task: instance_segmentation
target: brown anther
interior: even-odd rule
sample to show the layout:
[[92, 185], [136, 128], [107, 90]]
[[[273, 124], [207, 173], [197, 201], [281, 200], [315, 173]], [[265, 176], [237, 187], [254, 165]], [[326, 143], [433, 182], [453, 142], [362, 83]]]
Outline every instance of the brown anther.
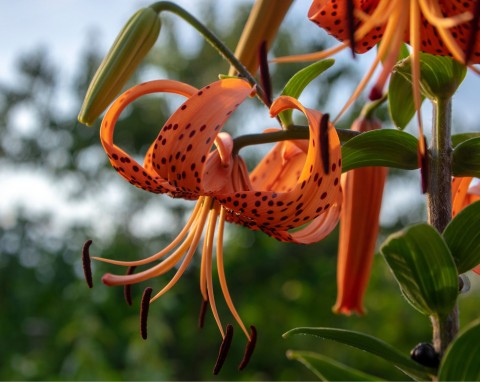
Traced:
[[[418, 154], [421, 178], [421, 182], [422, 192], [425, 193], [428, 191], [428, 151], [426, 151], [422, 154], [419, 150]], [[426, 148], [426, 144], [427, 145], [425, 136], [423, 136], [423, 147]]]
[[198, 324], [199, 328], [203, 328], [204, 326], [204, 322], [207, 309], [208, 305], [208, 300], [203, 300], [202, 298], [202, 304], [201, 304], [199, 316], [198, 320]]
[[354, 10], [354, 4], [353, 0], [347, 0], [346, 5], [346, 17], [347, 23], [348, 37], [349, 39], [352, 56], [354, 58], [356, 57], [355, 50], [355, 31]]
[[227, 324], [225, 336], [222, 341], [220, 347], [218, 356], [213, 370], [213, 374], [216, 375], [219, 373], [228, 354], [228, 352], [230, 348], [233, 336], [233, 327], [231, 324]]
[[89, 249], [92, 243], [92, 240], [87, 240], [84, 244], [82, 250], [82, 258], [83, 268], [85, 279], [89, 288], [93, 287], [92, 273], [91, 268], [91, 263]]
[[381, 99], [383, 96], [382, 89], [379, 89], [378, 86], [374, 86], [370, 91], [370, 92], [368, 97], [370, 101], [375, 101]]
[[329, 118], [329, 114], [327, 113], [322, 115], [320, 123], [320, 140], [321, 156], [323, 164], [324, 173], [329, 175], [330, 170], [329, 147], [329, 137], [328, 132]]
[[464, 64], [467, 66], [473, 53], [477, 38], [478, 26], [480, 18], [480, 2], [477, 0], [475, 7], [472, 20], [470, 22], [470, 34], [469, 34], [465, 52]]
[[244, 356], [239, 366], [239, 370], [243, 370], [248, 364], [255, 348], [257, 336], [257, 334], [255, 326], [251, 325], [250, 328], [250, 339], [247, 344], [245, 349]]
[[144, 291], [142, 297], [140, 313], [140, 329], [141, 335], [143, 339], [147, 339], [147, 326], [148, 314], [150, 302], [150, 298], [152, 293], [152, 289], [151, 287], [147, 287]]
[[[124, 297], [127, 304], [127, 305], [131, 306], [132, 304], [131, 284], [128, 284], [124, 285]], [[133, 274], [136, 268], [135, 266], [130, 266], [129, 268], [128, 266], [127, 273], [125, 274], [129, 275]]]
[[267, 44], [264, 40], [259, 47], [259, 57], [260, 79], [261, 83], [264, 90], [265, 96], [264, 100], [269, 107], [272, 103], [272, 90], [271, 79], [269, 71], [268, 61], [267, 52], [268, 54], [267, 48]]

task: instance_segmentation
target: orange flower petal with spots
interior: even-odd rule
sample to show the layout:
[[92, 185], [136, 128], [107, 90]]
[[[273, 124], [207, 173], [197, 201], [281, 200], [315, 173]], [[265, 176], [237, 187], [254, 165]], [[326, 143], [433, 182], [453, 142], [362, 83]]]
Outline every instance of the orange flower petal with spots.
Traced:
[[[452, 49], [448, 45], [448, 40], [454, 41], [461, 52], [466, 52], [472, 29], [471, 18], [465, 14], [473, 15], [475, 11], [476, 0], [434, 0], [429, 2], [418, 1], [421, 10], [420, 35], [420, 51], [436, 55], [452, 55]], [[356, 34], [355, 49], [356, 53], [364, 53], [376, 45], [382, 39], [385, 28], [391, 17], [384, 17], [401, 3], [408, 3], [404, 0], [354, 0], [353, 2], [356, 12], [354, 23], [355, 32], [361, 31]], [[308, 14], [309, 19], [340, 41], [347, 41], [349, 37], [347, 17], [347, 0], [314, 0]], [[480, 63], [480, 39], [475, 37], [471, 59], [472, 63]], [[371, 16], [372, 20], [369, 27], [362, 31], [361, 26], [367, 24], [358, 17], [360, 13]], [[410, 43], [410, 29], [405, 23], [403, 42]], [[445, 21], [439, 20], [452, 19], [450, 27]], [[479, 29], [477, 24], [477, 28], [474, 32], [478, 36]], [[446, 28], [439, 34], [439, 28], [443, 29], [443, 24]], [[378, 16], [373, 13], [381, 9]]]
[[[180, 82], [168, 80], [157, 80], [138, 85], [125, 92], [114, 102], [106, 114], [101, 127], [101, 140], [112, 165], [124, 178], [137, 187], [156, 193], [167, 193], [174, 196], [189, 199], [196, 199], [199, 195], [214, 192], [215, 188], [211, 182], [206, 184], [213, 189], [205, 190], [202, 178], [211, 149], [223, 125], [238, 105], [252, 93], [253, 89], [246, 81], [238, 79], [227, 79], [213, 83], [200, 90]], [[150, 147], [145, 157], [143, 167], [127, 153], [113, 143], [114, 127], [121, 113], [127, 105], [139, 97], [153, 92], [167, 92], [181, 94], [189, 99], [168, 119], [154, 143]], [[229, 139], [220, 139], [216, 142], [224, 148], [220, 152], [227, 150], [225, 146]], [[230, 153], [233, 144], [230, 138]]]
[[211, 192], [202, 183], [207, 159], [217, 136], [230, 116], [235, 110], [254, 90], [246, 81], [235, 78], [230, 78], [215, 82], [203, 88], [185, 102], [168, 120], [157, 138], [157, 143], [152, 152], [154, 166], [159, 175], [167, 180], [181, 191], [204, 195]]
[[[284, 96], [277, 99], [271, 106], [271, 115], [275, 116], [282, 111], [288, 109], [297, 109], [303, 112], [307, 118], [310, 131], [310, 136], [307, 153], [293, 143], [284, 142], [277, 144], [253, 172], [251, 178], [252, 190], [238, 191], [234, 194], [216, 194], [217, 199], [230, 213], [227, 220], [242, 224], [252, 229], [259, 229], [278, 240], [302, 243], [309, 243], [320, 240], [334, 229], [338, 220], [341, 198], [340, 178], [341, 170], [341, 154], [339, 138], [332, 124], [328, 128], [330, 170], [327, 175], [324, 171], [321, 153], [320, 128], [321, 112], [306, 108], [294, 98]], [[293, 233], [287, 231], [304, 226], [307, 222], [311, 224]], [[281, 176], [289, 172], [288, 176]]]

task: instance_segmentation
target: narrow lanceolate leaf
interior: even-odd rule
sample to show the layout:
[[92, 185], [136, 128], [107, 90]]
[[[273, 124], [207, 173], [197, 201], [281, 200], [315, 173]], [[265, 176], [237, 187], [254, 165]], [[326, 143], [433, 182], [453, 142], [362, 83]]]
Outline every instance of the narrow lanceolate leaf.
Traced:
[[477, 137], [466, 140], [458, 145], [453, 152], [453, 168], [452, 168], [454, 176], [465, 176], [480, 177], [480, 137]]
[[439, 371], [438, 380], [443, 381], [480, 381], [480, 346], [477, 345], [480, 343], [480, 320], [477, 319], [460, 332], [458, 336], [447, 350], [443, 358]]
[[429, 379], [431, 375], [434, 371], [417, 363], [387, 343], [375, 337], [358, 332], [341, 329], [331, 328], [300, 327], [291, 330], [282, 335], [285, 337], [296, 334], [311, 335], [331, 340], [351, 346], [370, 353], [379, 357], [393, 364], [400, 369], [408, 374], [420, 379]]
[[418, 168], [417, 150], [418, 141], [415, 137], [407, 133], [401, 131], [385, 129], [363, 133], [347, 141], [342, 147], [342, 168], [343, 172], [356, 168], [370, 166], [380, 166], [404, 169], [414, 169]]
[[[335, 61], [332, 59], [326, 59], [310, 65], [296, 73], [287, 83], [282, 91], [281, 95], [286, 95], [298, 99], [301, 94], [307, 85], [325, 71], [333, 65]], [[278, 115], [286, 127], [293, 124], [292, 117], [292, 110], [287, 110]]]
[[458, 269], [458, 273], [463, 273], [470, 270], [480, 263], [480, 200], [464, 208], [449, 224], [446, 228], [443, 234], [445, 240], [452, 254]]
[[417, 310], [426, 315], [446, 315], [453, 309], [458, 293], [458, 273], [452, 256], [448, 247], [443, 238], [434, 228], [427, 224], [421, 223], [407, 228], [389, 236], [380, 249], [406, 298]]
[[322, 381], [379, 381], [382, 379], [370, 375], [359, 370], [357, 370], [317, 353], [304, 351], [287, 351], [287, 357], [298, 361], [305, 366]]

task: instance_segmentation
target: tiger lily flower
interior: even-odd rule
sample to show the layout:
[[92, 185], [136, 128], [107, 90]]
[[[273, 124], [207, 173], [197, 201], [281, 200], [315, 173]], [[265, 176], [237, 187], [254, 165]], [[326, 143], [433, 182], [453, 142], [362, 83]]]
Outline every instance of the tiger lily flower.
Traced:
[[[340, 220], [340, 227], [337, 269], [337, 300], [333, 310], [337, 313], [350, 314], [354, 312], [364, 315], [363, 299], [369, 279], [379, 227], [379, 217], [381, 206], [384, 186], [387, 174], [387, 167], [363, 167], [343, 173], [341, 179], [343, 194], [343, 203]], [[380, 122], [369, 117], [359, 117], [354, 123], [352, 127], [354, 131], [364, 132], [380, 128]]]
[[[461, 210], [470, 204], [476, 201], [480, 201], [480, 184], [471, 184], [474, 178], [470, 177], [453, 177], [452, 182], [452, 217], [456, 216]], [[480, 274], [480, 265], [479, 265], [472, 270], [478, 274]]]
[[[371, 100], [381, 97], [384, 87], [395, 64], [400, 56], [402, 44], [407, 42], [411, 47], [413, 95], [416, 110], [419, 111], [421, 105], [420, 82], [420, 62], [419, 53], [424, 52], [436, 55], [450, 56], [462, 63], [468, 64], [471, 69], [480, 74], [480, 71], [472, 65], [480, 62], [480, 39], [478, 39], [480, 8], [476, 0], [456, 1], [430, 0], [314, 0], [309, 10], [308, 18], [343, 43], [321, 52], [275, 59], [276, 62], [287, 62], [317, 60], [328, 57], [350, 47], [353, 52], [361, 54], [368, 51], [381, 42], [372, 65], [339, 114], [337, 120], [359, 96], [373, 77], [380, 62], [384, 65], [370, 93]], [[417, 113], [420, 136], [423, 136], [421, 116]], [[421, 138], [419, 148], [422, 156], [425, 152], [425, 144]]]
[[[223, 264], [223, 233], [225, 221], [239, 224], [253, 230], [260, 230], [279, 240], [301, 243], [318, 241], [333, 230], [338, 220], [341, 202], [340, 176], [341, 172], [341, 156], [340, 143], [333, 125], [326, 126], [326, 133], [321, 132], [322, 113], [303, 107], [295, 98], [281, 97], [272, 104], [270, 112], [273, 117], [285, 109], [298, 109], [306, 115], [309, 124], [310, 138], [308, 142], [287, 141], [278, 143], [249, 176], [244, 160], [233, 151], [233, 138], [221, 130], [231, 114], [254, 90], [246, 81], [236, 78], [228, 78], [211, 84], [199, 90], [191, 86], [171, 80], [159, 80], [137, 85], [120, 96], [107, 111], [101, 126], [101, 141], [112, 165], [122, 177], [134, 185], [148, 191], [196, 201], [191, 217], [176, 238], [162, 250], [148, 258], [135, 261], [125, 261], [94, 257], [93, 259], [125, 267], [140, 266], [157, 262], [141, 272], [123, 275], [105, 274], [101, 280], [108, 286], [135, 284], [160, 276], [176, 267], [175, 276], [157, 293], [150, 298], [151, 290], [144, 294], [142, 305], [147, 310], [149, 304], [170, 290], [181, 277], [190, 263], [204, 234], [201, 253], [200, 288], [203, 301], [202, 313], [209, 304], [223, 339], [214, 373], [218, 373], [228, 350], [233, 328], [229, 325], [224, 329], [216, 308], [212, 277], [213, 269], [213, 250], [216, 246], [216, 265], [221, 291], [233, 317], [247, 337], [248, 343], [240, 369], [247, 364], [255, 344], [256, 332], [253, 326], [248, 331], [236, 310], [228, 290]], [[126, 106], [142, 95], [154, 92], [168, 92], [182, 95], [188, 98], [167, 121], [146, 154], [143, 166], [113, 143], [114, 129], [119, 116]], [[329, 168], [325, 171], [320, 149], [328, 145]]]

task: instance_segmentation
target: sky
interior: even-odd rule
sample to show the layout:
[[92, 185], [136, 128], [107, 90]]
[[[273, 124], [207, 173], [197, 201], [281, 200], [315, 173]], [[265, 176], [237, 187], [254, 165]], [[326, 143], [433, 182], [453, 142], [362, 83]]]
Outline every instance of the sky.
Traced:
[[[39, 47], [46, 48], [52, 60], [57, 65], [61, 78], [70, 78], [72, 74], [76, 73], [77, 61], [87, 43], [94, 43], [100, 51], [107, 51], [117, 34], [128, 19], [136, 10], [151, 3], [151, 1], [137, 0], [16, 0], [14, 1], [3, 1], [0, 7], [0, 83], [8, 83], [14, 80], [12, 74], [16, 58], [21, 54], [31, 52]], [[478, 105], [478, 89], [480, 85], [480, 77], [469, 73], [454, 101], [454, 123], [457, 119], [460, 125], [469, 125], [477, 129], [480, 112]], [[33, 182], [32, 178], [25, 180], [17, 179], [8, 183], [0, 182], [0, 195], [9, 196], [3, 200], [11, 198], [28, 199], [27, 195], [18, 195], [18, 185], [25, 181]], [[217, 0], [219, 5], [225, 8], [224, 19], [228, 24], [228, 12], [235, 8], [236, 3], [253, 3], [253, 0], [231, 0], [225, 1]], [[306, 14], [310, 1], [304, 0], [296, 0], [289, 13]], [[195, 14], [196, 6], [205, 0], [177, 0], [175, 1]], [[43, 200], [49, 200], [56, 195], [45, 188]], [[429, 118], [427, 112], [424, 117], [428, 124]], [[399, 205], [410, 202], [408, 198]], [[39, 179], [38, 189], [42, 189]], [[65, 204], [64, 209], [68, 210], [69, 206]], [[359, 65], [366, 64], [364, 59]], [[186, 27], [186, 36], [190, 36]], [[316, 33], [314, 25], [311, 30]]]

